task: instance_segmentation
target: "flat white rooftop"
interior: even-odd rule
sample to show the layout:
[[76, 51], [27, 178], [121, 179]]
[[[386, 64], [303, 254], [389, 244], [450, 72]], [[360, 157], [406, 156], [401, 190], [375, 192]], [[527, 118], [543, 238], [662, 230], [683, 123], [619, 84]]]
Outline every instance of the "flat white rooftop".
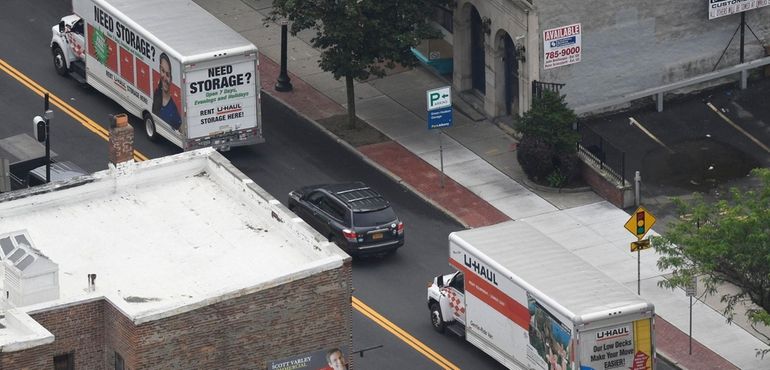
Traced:
[[[17, 199], [0, 202], [0, 234], [25, 228], [39, 251], [59, 266], [60, 300], [19, 308], [31, 313], [104, 295], [122, 311], [138, 323], [176, 314], [233, 296], [246, 294], [341, 266], [347, 255], [292, 215], [288, 210], [236, 169], [216, 151], [205, 149], [139, 163], [130, 163], [75, 180], [78, 184]], [[88, 292], [88, 274], [96, 274], [95, 292]], [[0, 347], [3, 343], [3, 331], [0, 327]]]

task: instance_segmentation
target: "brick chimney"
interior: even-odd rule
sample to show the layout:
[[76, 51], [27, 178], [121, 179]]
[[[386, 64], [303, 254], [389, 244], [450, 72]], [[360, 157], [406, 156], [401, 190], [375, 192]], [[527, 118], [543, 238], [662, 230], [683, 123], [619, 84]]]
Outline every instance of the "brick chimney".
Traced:
[[128, 118], [126, 114], [118, 114], [111, 117], [111, 125], [109, 131], [109, 161], [114, 165], [133, 160], [133, 151], [134, 131], [133, 127], [128, 124]]

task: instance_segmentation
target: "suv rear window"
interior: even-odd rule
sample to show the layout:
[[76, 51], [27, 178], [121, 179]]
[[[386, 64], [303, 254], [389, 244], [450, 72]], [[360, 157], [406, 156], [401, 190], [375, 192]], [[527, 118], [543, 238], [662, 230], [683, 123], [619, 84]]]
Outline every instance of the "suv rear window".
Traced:
[[373, 226], [380, 225], [392, 222], [397, 219], [395, 213], [391, 207], [387, 207], [382, 209], [374, 211], [362, 212], [355, 212], [353, 216], [354, 226]]

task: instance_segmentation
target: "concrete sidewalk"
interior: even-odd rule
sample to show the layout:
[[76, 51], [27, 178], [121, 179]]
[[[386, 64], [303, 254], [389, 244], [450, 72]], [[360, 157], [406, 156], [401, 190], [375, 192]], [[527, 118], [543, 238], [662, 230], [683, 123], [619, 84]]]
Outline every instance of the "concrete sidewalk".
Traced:
[[[508, 219], [522, 220], [546, 233], [578, 256], [635, 291], [637, 287], [637, 258], [629, 250], [629, 242], [636, 239], [623, 227], [629, 215], [589, 191], [574, 193], [551, 192], [529, 185], [515, 158], [516, 141], [505, 131], [489, 121], [476, 121], [455, 110], [453, 127], [444, 131], [445, 135], [426, 129], [425, 91], [450, 84], [422, 67], [391, 74], [385, 78], [355, 83], [358, 116], [391, 138], [390, 142], [351, 149], [468, 226], [474, 227], [492, 224]], [[763, 369], [770, 365], [755, 356], [755, 349], [767, 347], [762, 342], [738, 326], [726, 324], [724, 316], [699, 301], [693, 308], [693, 354], [688, 353], [689, 310], [687, 298], [682, 290], [673, 291], [657, 288], [657, 282], [665, 276], [656, 266], [657, 255], [649, 251], [641, 257], [641, 294], [654, 303], [659, 317], [655, 328], [658, 352], [685, 369]], [[260, 71], [263, 91], [312, 120], [317, 120], [345, 113], [345, 89], [343, 81], [338, 81], [318, 67], [319, 52], [308, 45], [311, 33], [289, 38], [289, 68], [293, 91], [284, 93], [273, 90], [279, 68], [275, 62], [280, 59], [280, 27], [274, 24], [265, 27], [262, 20], [273, 3], [268, 0], [196, 0], [199, 4], [255, 44], [261, 52]], [[447, 178], [444, 188], [440, 186], [439, 139], [443, 144], [443, 168]]]

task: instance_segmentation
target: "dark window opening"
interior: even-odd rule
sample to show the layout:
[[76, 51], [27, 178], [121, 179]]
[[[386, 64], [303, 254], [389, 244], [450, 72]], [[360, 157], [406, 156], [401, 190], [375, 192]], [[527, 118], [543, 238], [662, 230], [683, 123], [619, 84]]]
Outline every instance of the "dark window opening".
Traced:
[[74, 353], [68, 353], [60, 355], [53, 357], [54, 365], [54, 370], [74, 370]]
[[115, 370], [124, 370], [125, 368], [124, 360], [120, 354], [116, 352], [115, 353]]

